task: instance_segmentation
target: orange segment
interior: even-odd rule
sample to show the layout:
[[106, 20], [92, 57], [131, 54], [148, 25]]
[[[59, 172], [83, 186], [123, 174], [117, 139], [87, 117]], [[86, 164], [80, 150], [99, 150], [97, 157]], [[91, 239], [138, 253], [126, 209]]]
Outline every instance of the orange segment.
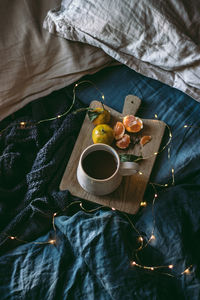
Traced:
[[125, 132], [125, 127], [122, 122], [116, 122], [116, 123], [113, 129], [114, 131], [114, 136], [116, 140], [118, 140], [122, 138]]
[[140, 140], [140, 145], [143, 146], [147, 143], [151, 141], [152, 137], [151, 139], [151, 136], [143, 136]]
[[125, 127], [125, 128], [128, 132], [132, 132], [135, 133], [140, 131], [143, 127], [143, 121], [139, 118], [132, 115], [128, 115], [123, 118], [123, 123]]
[[130, 136], [128, 134], [124, 134], [122, 138], [118, 140], [117, 139], [116, 146], [121, 149], [125, 149], [129, 146], [130, 142]]

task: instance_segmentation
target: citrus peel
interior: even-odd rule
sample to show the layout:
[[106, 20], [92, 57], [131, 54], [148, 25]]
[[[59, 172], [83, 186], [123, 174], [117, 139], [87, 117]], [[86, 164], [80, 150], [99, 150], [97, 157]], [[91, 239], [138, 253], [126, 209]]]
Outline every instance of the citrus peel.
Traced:
[[114, 139], [114, 134], [113, 130], [109, 125], [105, 124], [99, 124], [93, 129], [92, 134], [92, 139], [94, 144], [98, 143], [102, 143], [106, 144], [111, 145]]
[[98, 108], [91, 109], [88, 111], [88, 115], [90, 120], [94, 125], [107, 124], [110, 122], [110, 112], [107, 110], [103, 108], [97, 107]]
[[133, 116], [135, 115], [126, 115], [123, 119], [123, 124], [125, 127], [125, 128], [128, 132], [135, 133], [139, 132], [143, 127], [143, 121], [138, 117]]

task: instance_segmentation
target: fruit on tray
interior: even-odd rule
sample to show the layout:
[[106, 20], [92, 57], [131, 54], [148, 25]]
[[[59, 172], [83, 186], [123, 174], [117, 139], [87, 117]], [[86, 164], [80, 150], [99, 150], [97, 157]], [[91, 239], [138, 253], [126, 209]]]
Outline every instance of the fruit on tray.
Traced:
[[130, 136], [128, 134], [124, 134], [122, 138], [116, 141], [116, 146], [121, 149], [125, 149], [129, 146], [130, 142]]
[[103, 108], [98, 107], [88, 111], [88, 115], [91, 122], [95, 125], [104, 124], [108, 124], [110, 121], [110, 112], [102, 107]]
[[116, 122], [116, 123], [113, 129], [114, 131], [114, 136], [116, 140], [118, 140], [122, 138], [124, 136], [125, 132], [125, 127], [122, 122], [118, 122], [120, 121]]
[[150, 142], [152, 138], [150, 137], [152, 136], [143, 136], [140, 140], [140, 145], [143, 146], [149, 142]]
[[102, 143], [106, 144], [111, 145], [114, 139], [114, 132], [112, 128], [109, 125], [105, 124], [99, 124], [93, 129], [92, 134], [92, 139], [94, 144], [98, 143]]
[[138, 117], [133, 116], [135, 115], [126, 115], [123, 119], [123, 123], [125, 127], [125, 128], [128, 132], [135, 133], [139, 132], [143, 127], [143, 121]]

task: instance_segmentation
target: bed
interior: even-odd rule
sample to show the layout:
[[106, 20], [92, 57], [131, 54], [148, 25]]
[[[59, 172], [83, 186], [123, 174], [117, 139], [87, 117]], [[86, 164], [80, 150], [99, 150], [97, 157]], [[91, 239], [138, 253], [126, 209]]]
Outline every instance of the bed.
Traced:
[[[1, 36], [0, 123], [0, 300], [9, 299], [104, 299], [200, 299], [200, 289], [200, 138], [200, 48], [200, 4], [196, 1], [135, 1], [103, 0], [21, 1], [13, 0], [12, 3], [0, 3]], [[140, 208], [136, 214], [130, 214], [75, 197], [68, 190], [60, 191], [59, 186], [85, 116], [85, 110], [93, 100], [100, 100], [103, 94], [106, 105], [121, 113], [126, 95], [135, 95], [143, 101], [136, 115], [145, 119], [160, 119], [168, 125], [166, 131]]]

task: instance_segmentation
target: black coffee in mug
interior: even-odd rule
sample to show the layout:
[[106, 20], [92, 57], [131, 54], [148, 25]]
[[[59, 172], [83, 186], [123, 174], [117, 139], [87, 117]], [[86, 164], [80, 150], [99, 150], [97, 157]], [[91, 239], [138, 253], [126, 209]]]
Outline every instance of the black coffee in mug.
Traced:
[[103, 150], [97, 150], [90, 153], [84, 158], [82, 162], [82, 166], [85, 172], [91, 177], [95, 179], [104, 179], [108, 178], [114, 174], [117, 168], [117, 162], [115, 158], [110, 152]]

